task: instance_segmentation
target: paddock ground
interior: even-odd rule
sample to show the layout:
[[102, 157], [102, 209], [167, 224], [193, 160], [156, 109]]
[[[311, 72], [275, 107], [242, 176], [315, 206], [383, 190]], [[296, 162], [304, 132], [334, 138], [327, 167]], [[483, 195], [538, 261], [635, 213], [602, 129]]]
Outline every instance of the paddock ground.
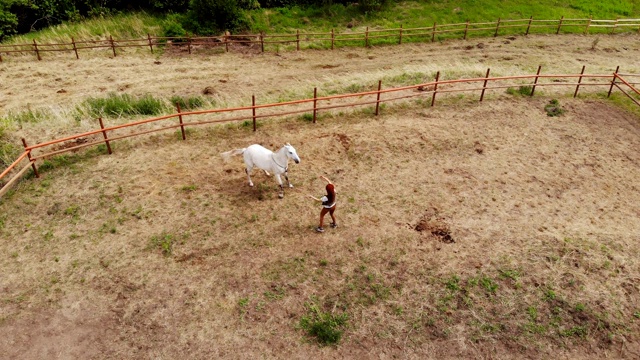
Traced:
[[[379, 117], [349, 115], [323, 118], [317, 125], [301, 120], [267, 122], [255, 133], [244, 127], [198, 129], [184, 142], [176, 134], [148, 137], [115, 144], [115, 154], [80, 157], [19, 185], [14, 194], [0, 202], [0, 269], [0, 348], [7, 358], [248, 358], [543, 358], [640, 357], [639, 339], [640, 207], [640, 128], [638, 118], [604, 100], [559, 98], [566, 114], [549, 118], [543, 109], [550, 99], [505, 96], [486, 102], [456, 101], [432, 107], [416, 106], [385, 109]], [[273, 178], [254, 172], [255, 189], [247, 186], [241, 158], [223, 164], [218, 153], [258, 142], [273, 150], [287, 141], [296, 147], [302, 163], [290, 165], [290, 178], [294, 185], [280, 201]], [[299, 329], [300, 319], [308, 313], [309, 303], [328, 313], [348, 313], [349, 322], [339, 346], [319, 346]], [[323, 193], [322, 173], [336, 182], [339, 227], [316, 235], [319, 207], [306, 195]]]

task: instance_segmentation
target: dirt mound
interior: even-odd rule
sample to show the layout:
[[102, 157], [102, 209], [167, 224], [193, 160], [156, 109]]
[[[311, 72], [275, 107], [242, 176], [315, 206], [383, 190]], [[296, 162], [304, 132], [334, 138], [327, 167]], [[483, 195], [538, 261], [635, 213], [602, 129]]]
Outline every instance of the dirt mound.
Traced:
[[444, 243], [454, 243], [455, 241], [451, 235], [451, 232], [448, 225], [443, 217], [438, 215], [438, 209], [432, 208], [434, 209], [427, 209], [414, 227], [414, 230], [423, 234], [433, 237], [437, 240]]

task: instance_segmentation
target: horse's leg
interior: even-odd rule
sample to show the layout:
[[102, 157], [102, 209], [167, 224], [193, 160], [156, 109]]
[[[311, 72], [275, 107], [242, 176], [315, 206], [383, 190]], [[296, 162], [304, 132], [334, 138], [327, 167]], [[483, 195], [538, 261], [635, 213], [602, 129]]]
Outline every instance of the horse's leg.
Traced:
[[251, 179], [250, 174], [252, 170], [252, 168], [251, 166], [247, 166], [245, 170], [246, 173], [248, 178], [249, 186], [251, 187], [255, 186], [254, 185]]
[[284, 196], [284, 190], [282, 180], [280, 176], [280, 174], [274, 174], [277, 182], [280, 188], [280, 193], [278, 194], [279, 198], [283, 198]]
[[292, 188], [293, 188], [293, 186], [289, 180], [288, 176], [288, 172], [286, 171], [285, 170], [284, 175], [289, 187]]

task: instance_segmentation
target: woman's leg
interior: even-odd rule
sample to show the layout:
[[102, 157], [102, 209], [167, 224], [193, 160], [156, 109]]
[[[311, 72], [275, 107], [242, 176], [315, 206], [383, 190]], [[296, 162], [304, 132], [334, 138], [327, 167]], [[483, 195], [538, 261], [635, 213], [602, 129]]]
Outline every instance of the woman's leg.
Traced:
[[329, 213], [332, 219], [332, 226], [335, 227], [337, 226], [337, 222], [335, 216], [334, 217], [334, 212], [336, 208], [335, 204], [330, 210]]
[[325, 208], [323, 207], [320, 214], [320, 223], [319, 227], [322, 228], [323, 228], [323, 223], [324, 217], [330, 209]]

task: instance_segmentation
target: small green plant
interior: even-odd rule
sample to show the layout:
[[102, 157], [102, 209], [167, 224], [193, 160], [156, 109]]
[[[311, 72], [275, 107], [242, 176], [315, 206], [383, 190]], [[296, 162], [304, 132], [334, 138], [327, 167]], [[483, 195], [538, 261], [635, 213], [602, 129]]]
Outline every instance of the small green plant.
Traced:
[[564, 113], [564, 109], [560, 106], [559, 101], [555, 99], [551, 99], [544, 109], [549, 117], [553, 117], [562, 115]]
[[575, 306], [575, 311], [580, 312], [584, 311], [586, 307], [585, 304], [579, 303], [578, 302]]
[[313, 121], [313, 114], [307, 113], [303, 113], [300, 118], [304, 121], [311, 122]]
[[447, 280], [445, 285], [447, 289], [448, 289], [453, 292], [458, 291], [460, 290], [460, 286], [459, 283], [460, 279], [457, 275], [453, 275]]
[[588, 334], [588, 330], [586, 326], [574, 326], [572, 328], [560, 331], [559, 334], [564, 337], [568, 337], [575, 336], [583, 338], [587, 336]]
[[348, 315], [344, 313], [336, 315], [327, 312], [323, 312], [314, 304], [308, 304], [308, 313], [301, 318], [300, 323], [300, 327], [307, 332], [308, 335], [314, 337], [322, 345], [334, 345], [338, 343], [342, 337], [344, 330], [343, 330], [347, 323]]
[[493, 294], [495, 293], [498, 287], [498, 284], [492, 279], [488, 277], [484, 276], [482, 276], [479, 281], [480, 284], [488, 293]]
[[516, 89], [512, 87], [507, 88], [506, 92], [508, 93], [506, 94], [515, 95], [528, 96], [532, 95], [533, 87], [529, 85], [522, 85], [524, 86], [520, 86]]
[[551, 301], [555, 299], [556, 299], [556, 295], [554, 291], [551, 289], [549, 289], [544, 293], [543, 298], [546, 301]]
[[162, 252], [165, 257], [171, 256], [173, 248], [174, 237], [172, 234], [164, 233], [152, 236], [150, 243], [150, 248], [159, 248]]
[[196, 185], [186, 185], [182, 187], [181, 186], [181, 191], [186, 192], [192, 192], [198, 189]]

